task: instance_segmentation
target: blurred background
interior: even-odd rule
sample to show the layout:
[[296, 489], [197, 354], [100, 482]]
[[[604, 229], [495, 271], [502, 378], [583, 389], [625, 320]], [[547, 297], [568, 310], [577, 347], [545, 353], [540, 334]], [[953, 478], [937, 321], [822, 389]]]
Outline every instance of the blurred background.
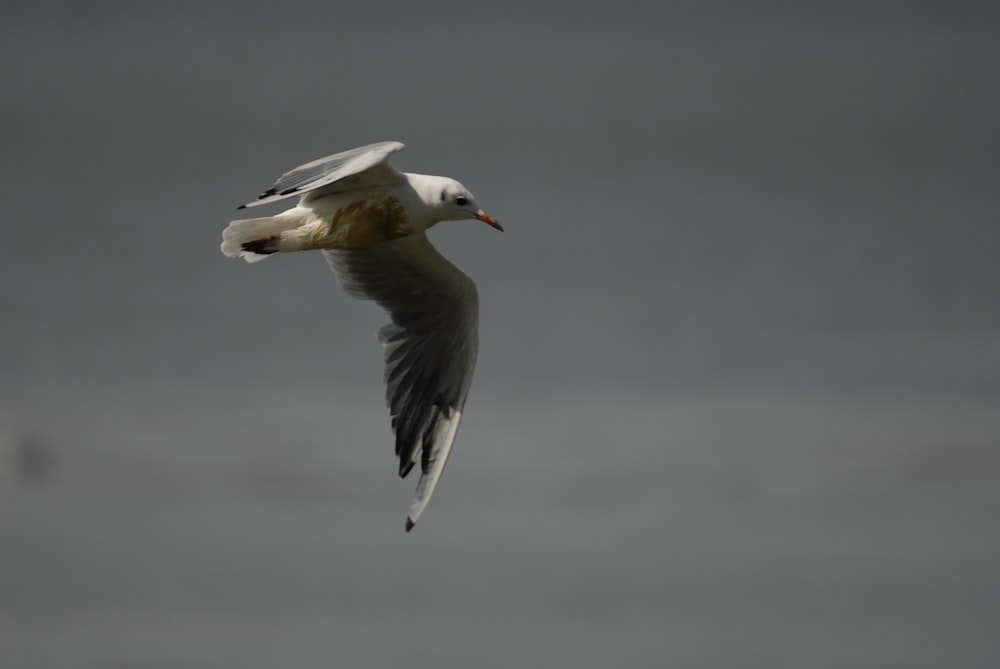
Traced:
[[[3, 237], [0, 279], [0, 664], [4, 668], [168, 669], [296, 667], [1000, 667], [1000, 130], [1000, 15], [994, 3], [854, 2], [631, 3], [41, 2], [5, 2], [0, 30]], [[219, 254], [220, 232], [236, 211], [287, 169], [324, 155], [382, 139], [409, 144], [393, 161], [402, 170], [458, 177], [508, 230], [503, 236], [477, 222], [441, 223], [431, 240], [478, 282], [481, 300], [481, 354], [456, 450], [428, 512], [410, 536], [402, 528], [416, 479], [397, 480], [374, 331], [385, 319], [376, 306], [345, 297], [319, 254], [289, 255], [251, 266]]]

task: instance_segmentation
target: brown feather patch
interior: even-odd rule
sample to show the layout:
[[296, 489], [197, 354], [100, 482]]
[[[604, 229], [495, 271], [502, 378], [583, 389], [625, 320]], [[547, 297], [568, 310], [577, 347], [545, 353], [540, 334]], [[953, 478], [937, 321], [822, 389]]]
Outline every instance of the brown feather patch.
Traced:
[[325, 248], [347, 248], [365, 246], [406, 236], [417, 232], [410, 224], [409, 218], [402, 204], [397, 199], [386, 194], [377, 194], [344, 206], [335, 212], [324, 235], [315, 241], [317, 246]]

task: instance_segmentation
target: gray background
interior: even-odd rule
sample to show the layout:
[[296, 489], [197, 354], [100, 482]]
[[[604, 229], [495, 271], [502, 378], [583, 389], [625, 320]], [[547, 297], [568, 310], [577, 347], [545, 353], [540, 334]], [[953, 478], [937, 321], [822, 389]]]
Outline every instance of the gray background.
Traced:
[[[395, 1], [376, 3], [4, 3], [0, 30], [3, 238], [0, 267], [0, 666], [7, 668], [167, 669], [224, 667], [1000, 667], [1000, 227], [1000, 15], [988, 5], [911, 3], [431, 4]], [[400, 169], [459, 177], [508, 229], [504, 236], [475, 221], [438, 225], [433, 241], [476, 279], [482, 303], [480, 363], [454, 457], [426, 516], [410, 536], [401, 528], [415, 481], [396, 479], [374, 331], [385, 319], [375, 306], [344, 297], [318, 254], [289, 255], [250, 266], [219, 254], [219, 232], [246, 202], [286, 169], [328, 153], [387, 138], [407, 142]]]

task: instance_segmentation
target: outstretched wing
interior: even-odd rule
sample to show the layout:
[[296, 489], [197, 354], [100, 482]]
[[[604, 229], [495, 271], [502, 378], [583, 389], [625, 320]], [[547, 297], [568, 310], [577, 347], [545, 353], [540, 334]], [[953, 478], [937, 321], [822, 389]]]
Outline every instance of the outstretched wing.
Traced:
[[284, 174], [255, 200], [239, 207], [239, 209], [255, 206], [323, 189], [322, 193], [395, 183], [404, 179], [403, 174], [387, 163], [389, 155], [406, 147], [401, 142], [387, 141], [368, 145], [332, 155], [304, 164]]
[[423, 232], [395, 240], [364, 247], [323, 251], [346, 292], [352, 296], [375, 301], [387, 311], [392, 321], [377, 332], [384, 349], [386, 395], [395, 434], [400, 477], [406, 477], [419, 456], [422, 472], [406, 523], [407, 532], [411, 529], [425, 508], [438, 482], [452, 448], [473, 374], [478, 348], [478, 298], [475, 283], [433, 247]]

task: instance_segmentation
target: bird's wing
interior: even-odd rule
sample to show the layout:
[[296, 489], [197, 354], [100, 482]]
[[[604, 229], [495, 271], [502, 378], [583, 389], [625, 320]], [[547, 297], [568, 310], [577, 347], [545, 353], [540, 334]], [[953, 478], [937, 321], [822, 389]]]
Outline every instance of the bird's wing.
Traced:
[[438, 252], [422, 233], [365, 247], [323, 251], [346, 292], [352, 296], [375, 301], [387, 311], [392, 321], [377, 332], [384, 349], [386, 396], [395, 435], [400, 477], [406, 477], [419, 455], [422, 472], [406, 523], [407, 532], [418, 519], [433, 493], [451, 451], [474, 370], [478, 347], [478, 296], [474, 282]]
[[404, 179], [404, 175], [386, 162], [390, 155], [406, 147], [400, 142], [388, 141], [368, 145], [321, 158], [300, 166], [284, 174], [255, 200], [239, 207], [240, 209], [259, 205], [323, 189], [323, 193], [396, 183]]

